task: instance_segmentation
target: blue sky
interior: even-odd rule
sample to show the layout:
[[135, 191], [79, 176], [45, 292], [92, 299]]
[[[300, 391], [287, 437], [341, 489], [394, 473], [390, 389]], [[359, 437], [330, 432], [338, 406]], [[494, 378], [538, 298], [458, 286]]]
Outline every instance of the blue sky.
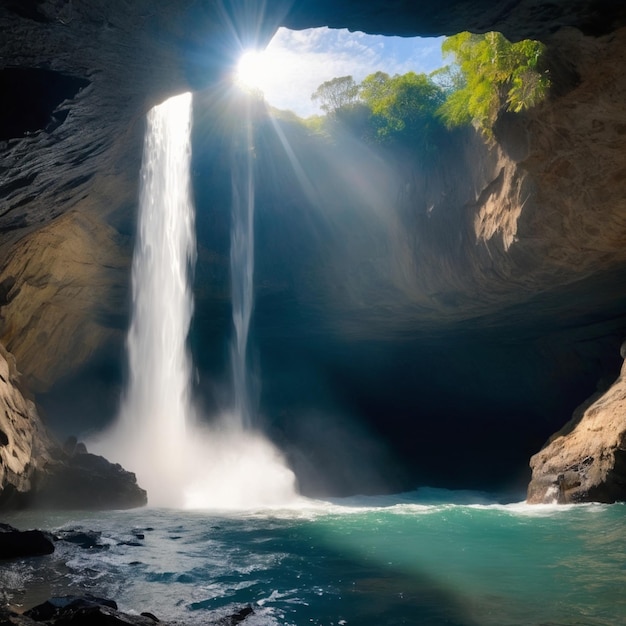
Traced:
[[350, 75], [359, 83], [368, 74], [380, 70], [392, 75], [397, 73], [402, 74], [412, 70], [418, 73], [428, 73], [444, 65], [441, 54], [441, 43], [444, 38], [413, 38], [387, 37], [343, 30], [335, 30], [324, 27], [299, 31], [292, 31], [281, 27], [262, 55], [253, 62], [248, 72], [269, 103], [278, 108], [291, 110], [303, 117], [320, 112], [310, 96], [321, 83], [336, 77]]

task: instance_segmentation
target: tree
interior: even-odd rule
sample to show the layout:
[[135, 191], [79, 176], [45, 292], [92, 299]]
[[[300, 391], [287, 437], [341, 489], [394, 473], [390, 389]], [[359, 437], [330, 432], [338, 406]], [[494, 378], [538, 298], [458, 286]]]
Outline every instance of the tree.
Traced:
[[487, 135], [491, 135], [491, 128], [501, 110], [517, 112], [530, 108], [546, 97], [550, 82], [547, 73], [540, 70], [540, 61], [544, 46], [540, 42], [529, 40], [512, 43], [499, 33], [494, 32], [478, 35], [464, 32], [445, 39], [442, 45], [444, 55], [453, 57], [463, 79], [457, 80], [458, 88], [450, 93], [439, 111], [446, 124], [451, 127], [473, 122]]
[[364, 102], [371, 110], [378, 140], [383, 141], [393, 140], [412, 145], [421, 150], [430, 151], [435, 145], [434, 134], [441, 129], [441, 123], [437, 116], [437, 111], [444, 102], [445, 94], [442, 88], [425, 75], [412, 72], [391, 77], [381, 72], [367, 76], [362, 83], [360, 93]]
[[342, 77], [334, 78], [321, 84], [311, 96], [312, 101], [320, 101], [320, 108], [328, 114], [332, 115], [339, 109], [357, 103], [358, 101], [359, 88], [352, 76], [344, 76]]

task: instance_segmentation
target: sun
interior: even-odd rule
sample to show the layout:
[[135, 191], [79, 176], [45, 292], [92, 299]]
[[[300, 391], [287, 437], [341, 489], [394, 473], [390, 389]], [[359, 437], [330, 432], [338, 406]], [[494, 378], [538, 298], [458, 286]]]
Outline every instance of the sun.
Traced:
[[263, 92], [264, 88], [272, 77], [272, 67], [271, 69], [266, 51], [252, 50], [248, 50], [243, 53], [240, 58], [236, 69], [235, 78], [235, 82], [241, 87], [248, 89], [255, 89]]

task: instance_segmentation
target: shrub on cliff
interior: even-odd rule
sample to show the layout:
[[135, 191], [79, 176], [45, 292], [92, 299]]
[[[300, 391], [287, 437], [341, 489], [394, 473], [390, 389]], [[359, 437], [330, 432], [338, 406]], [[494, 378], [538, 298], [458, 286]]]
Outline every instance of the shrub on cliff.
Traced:
[[519, 112], [534, 106], [546, 97], [550, 83], [547, 72], [541, 68], [541, 56], [545, 47], [539, 41], [527, 40], [511, 43], [501, 33], [493, 32], [480, 35], [463, 32], [445, 39], [442, 45], [444, 56], [452, 56], [455, 62], [453, 66], [445, 68], [436, 73], [450, 87], [447, 97], [438, 112], [449, 127], [473, 123], [488, 136], [499, 113], [503, 110]]

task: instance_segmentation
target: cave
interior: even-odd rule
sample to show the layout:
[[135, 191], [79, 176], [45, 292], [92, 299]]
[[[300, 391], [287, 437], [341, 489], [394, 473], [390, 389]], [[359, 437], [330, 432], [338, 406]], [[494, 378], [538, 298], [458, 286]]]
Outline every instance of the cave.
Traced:
[[[74, 623], [195, 624], [417, 624], [471, 626], [622, 623], [626, 610], [623, 584], [626, 483], [626, 56], [626, 5], [608, 0], [389, 2], [385, 0], [287, 0], [261, 4], [244, 0], [30, 0], [0, 3], [0, 78], [0, 511], [0, 622], [17, 625]], [[488, 136], [471, 125], [439, 131], [436, 151], [423, 153], [406, 145], [371, 145], [338, 124], [324, 135], [256, 97], [228, 99], [232, 75], [242, 48], [266, 46], [280, 27], [301, 30], [318, 27], [387, 36], [434, 37], [497, 31], [512, 42], [536, 38], [546, 47], [541, 60], [553, 83], [546, 99], [523, 111], [498, 110]], [[169, 203], [168, 163], [178, 171], [174, 216], [185, 232], [183, 249], [146, 236], [147, 224], [168, 222], [149, 212]], [[164, 327], [176, 315], [176, 343], [166, 343]], [[98, 435], [117, 432], [112, 448], [99, 448]], [[50, 533], [17, 530], [24, 525], [46, 527]], [[158, 281], [148, 271], [166, 259]], [[129, 449], [131, 464], [114, 456]], [[137, 285], [151, 284], [149, 300]], [[154, 321], [157, 335], [141, 334]], [[252, 485], [242, 498], [235, 485]]]
[[[0, 190], [7, 207], [0, 215], [4, 261], [2, 268], [2, 342], [15, 357], [23, 381], [55, 436], [86, 436], [112, 420], [125, 378], [124, 335], [129, 322], [131, 260], [145, 112], [171, 95], [190, 89], [195, 92], [192, 183], [196, 204], [199, 260], [195, 276], [195, 311], [188, 343], [198, 370], [193, 392], [209, 414], [223, 405], [232, 322], [230, 316], [228, 252], [230, 174], [215, 130], [215, 93], [235, 59], [234, 49], [223, 44], [230, 36], [266, 44], [279, 26], [299, 29], [323, 25], [377, 34], [411, 36], [499, 30], [512, 40], [541, 38], [554, 85], [549, 101], [523, 115], [502, 114], [494, 128], [496, 148], [487, 146], [471, 129], [452, 133], [428, 172], [390, 154], [387, 162], [396, 187], [409, 190], [385, 220], [363, 215], [338, 173], [293, 123], [281, 121], [283, 133], [304, 152], [314, 185], [328, 188], [326, 201], [345, 211], [338, 219], [311, 205], [276, 138], [267, 133], [259, 145], [256, 282], [250, 358], [259, 366], [258, 402], [269, 435], [301, 469], [303, 489], [310, 494], [396, 491], [420, 485], [523, 491], [530, 475], [528, 461], [588, 397], [607, 390], [619, 375], [620, 347], [626, 333], [625, 259], [623, 253], [622, 146], [626, 124], [621, 104], [624, 11], [613, 3], [581, 1], [566, 7], [528, 0], [497, 8], [490, 3], [449, 2], [433, 7], [389, 7], [376, 3], [276, 3], [271, 11], [246, 13], [236, 1], [218, 9], [207, 3], [159, 3], [158, 11], [121, 5], [104, 12], [94, 6], [44, 2], [4, 5], [1, 16], [7, 33], [3, 46], [2, 176]], [[353, 170], [371, 168], [366, 156], [355, 149], [343, 157]], [[336, 435], [332, 446], [318, 433], [325, 428]], [[14, 50], [19, 37], [29, 43], [18, 55]]]

